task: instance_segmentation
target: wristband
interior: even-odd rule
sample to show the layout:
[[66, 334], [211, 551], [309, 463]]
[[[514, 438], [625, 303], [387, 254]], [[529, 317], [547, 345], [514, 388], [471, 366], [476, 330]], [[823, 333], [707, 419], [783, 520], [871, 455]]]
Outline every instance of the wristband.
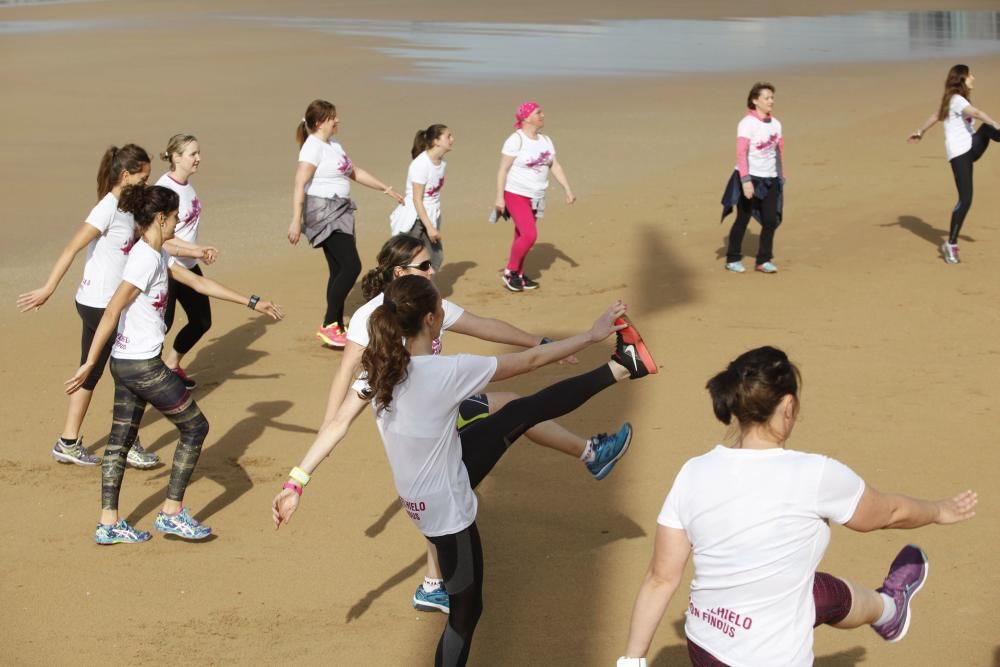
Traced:
[[283, 490], [286, 489], [294, 491], [297, 495], [301, 497], [302, 493], [302, 487], [297, 484], [293, 482], [286, 482], [282, 487]]
[[553, 341], [552, 339], [546, 336], [543, 336], [540, 341], [538, 345], [543, 345], [552, 343]]
[[296, 482], [300, 483], [303, 487], [309, 483], [311, 476], [303, 470], [297, 466], [290, 471], [288, 476]]
[[251, 295], [248, 304], [248, 308], [255, 311], [256, 306], [260, 300], [260, 297], [257, 295]]
[[617, 661], [617, 667], [646, 667], [647, 663], [646, 658], [638, 658], [620, 657]]

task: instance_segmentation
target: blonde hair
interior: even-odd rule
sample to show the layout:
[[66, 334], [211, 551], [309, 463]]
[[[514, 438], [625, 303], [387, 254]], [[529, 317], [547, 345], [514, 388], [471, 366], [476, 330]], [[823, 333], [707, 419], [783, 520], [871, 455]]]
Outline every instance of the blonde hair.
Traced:
[[190, 142], [198, 141], [194, 135], [186, 134], [175, 134], [169, 139], [166, 150], [158, 155], [162, 160], [170, 163], [171, 171], [175, 166], [173, 160], [174, 153], [182, 153]]

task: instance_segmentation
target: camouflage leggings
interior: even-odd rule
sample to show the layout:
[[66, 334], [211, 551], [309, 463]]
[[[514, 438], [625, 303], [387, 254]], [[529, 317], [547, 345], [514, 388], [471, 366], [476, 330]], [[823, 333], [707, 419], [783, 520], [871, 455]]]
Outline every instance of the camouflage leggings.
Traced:
[[179, 377], [168, 369], [159, 357], [145, 360], [111, 359], [110, 370], [115, 382], [113, 423], [102, 465], [102, 509], [116, 511], [128, 452], [135, 439], [147, 402], [158, 410], [180, 430], [180, 439], [174, 455], [167, 493], [168, 500], [182, 501], [184, 493], [198, 459], [209, 428], [209, 424]]

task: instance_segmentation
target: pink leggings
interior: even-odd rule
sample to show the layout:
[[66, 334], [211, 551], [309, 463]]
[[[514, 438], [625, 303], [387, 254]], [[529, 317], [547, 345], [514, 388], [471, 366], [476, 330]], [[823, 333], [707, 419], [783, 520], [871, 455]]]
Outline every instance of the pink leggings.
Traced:
[[515, 227], [514, 238], [507, 267], [508, 272], [521, 273], [523, 269], [524, 259], [537, 240], [536, 218], [532, 206], [531, 198], [505, 191], [504, 196], [505, 205], [513, 221]]
[[[829, 574], [818, 572], [814, 576], [813, 593], [816, 612], [814, 627], [824, 624], [834, 624], [843, 620], [850, 612], [852, 601], [850, 589], [843, 581]], [[689, 656], [693, 667], [727, 667], [727, 665], [713, 656], [707, 651], [688, 639], [687, 643]]]

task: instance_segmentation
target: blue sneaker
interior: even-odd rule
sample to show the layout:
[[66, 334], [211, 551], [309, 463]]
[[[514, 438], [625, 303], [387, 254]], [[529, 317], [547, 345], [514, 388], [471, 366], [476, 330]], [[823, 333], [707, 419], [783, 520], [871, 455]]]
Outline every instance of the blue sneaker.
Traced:
[[629, 447], [632, 435], [631, 423], [625, 422], [618, 432], [610, 435], [606, 434], [600, 434], [592, 438], [595, 457], [594, 461], [586, 464], [589, 470], [596, 480], [601, 480], [609, 474], [619, 459], [623, 457]]
[[211, 535], [211, 528], [201, 524], [189, 514], [187, 508], [183, 508], [177, 514], [169, 515], [161, 511], [157, 516], [154, 522], [154, 528], [161, 532], [175, 535], [185, 539], [194, 540], [205, 539]]
[[430, 612], [439, 611], [448, 614], [450, 611], [450, 602], [448, 593], [443, 586], [440, 587], [430, 592], [425, 591], [422, 584], [419, 584], [413, 597], [412, 604], [413, 608], [419, 611]]
[[149, 540], [152, 535], [148, 532], [138, 530], [128, 524], [124, 519], [120, 519], [117, 524], [112, 525], [98, 524], [95, 531], [95, 542], [100, 545], [108, 545], [120, 543], [137, 543]]

